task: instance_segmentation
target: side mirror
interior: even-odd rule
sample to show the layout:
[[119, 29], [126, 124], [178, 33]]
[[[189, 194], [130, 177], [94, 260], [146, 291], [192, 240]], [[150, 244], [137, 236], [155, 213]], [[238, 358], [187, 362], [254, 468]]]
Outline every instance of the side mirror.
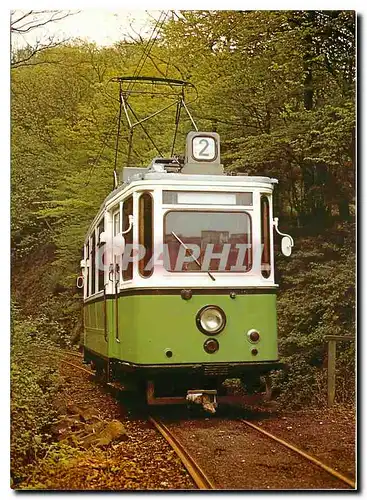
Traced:
[[83, 259], [80, 261], [80, 268], [83, 269], [86, 267], [86, 261], [87, 260]]
[[78, 276], [77, 279], [76, 283], [76, 287], [79, 289], [83, 289], [84, 285], [84, 277], [82, 276]]
[[100, 233], [99, 238], [99, 243], [100, 245], [106, 243], [107, 241], [107, 233], [104, 231]]
[[279, 219], [277, 217], [273, 219], [273, 225], [276, 231], [279, 235], [283, 237], [281, 241], [281, 250], [283, 254], [283, 255], [288, 256], [287, 257], [291, 255], [292, 251], [292, 247], [294, 246], [294, 242], [292, 237], [291, 236], [286, 234], [279, 231], [278, 226]]
[[284, 236], [281, 241], [281, 250], [283, 254], [284, 255], [288, 257], [290, 256], [292, 252], [292, 248], [293, 244], [291, 237], [287, 236]]

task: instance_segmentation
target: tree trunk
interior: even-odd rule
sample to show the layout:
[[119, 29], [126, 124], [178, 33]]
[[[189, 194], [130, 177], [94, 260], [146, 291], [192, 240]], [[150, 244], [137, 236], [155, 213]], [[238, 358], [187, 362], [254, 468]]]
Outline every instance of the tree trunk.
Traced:
[[[312, 34], [308, 31], [304, 38], [305, 47], [305, 51], [303, 57], [304, 81], [304, 106], [306, 110], [313, 110], [313, 97], [314, 93], [313, 86], [313, 70], [312, 72], [313, 43]], [[313, 11], [306, 11], [306, 29], [309, 30], [314, 26], [315, 12]]]

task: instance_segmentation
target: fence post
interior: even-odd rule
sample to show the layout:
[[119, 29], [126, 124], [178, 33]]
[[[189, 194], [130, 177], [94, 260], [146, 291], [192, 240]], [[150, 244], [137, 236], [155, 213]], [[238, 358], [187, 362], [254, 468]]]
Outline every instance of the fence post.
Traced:
[[355, 337], [347, 335], [328, 335], [324, 337], [328, 344], [327, 369], [327, 379], [328, 405], [329, 407], [333, 406], [335, 398], [336, 386], [336, 341], [353, 341]]
[[328, 340], [328, 362], [327, 366], [328, 386], [328, 406], [330, 407], [334, 404], [335, 394], [336, 370], [336, 340]]

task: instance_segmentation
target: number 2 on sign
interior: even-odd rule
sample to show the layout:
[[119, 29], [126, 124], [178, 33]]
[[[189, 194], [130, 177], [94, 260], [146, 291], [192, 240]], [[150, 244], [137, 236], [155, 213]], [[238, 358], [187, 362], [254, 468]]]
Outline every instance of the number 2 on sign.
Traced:
[[214, 138], [210, 137], [204, 137], [194, 137], [193, 142], [193, 155], [196, 160], [200, 160], [211, 161], [216, 157], [216, 144]]
[[204, 156], [208, 157], [209, 156], [209, 152], [204, 152], [208, 149], [209, 145], [209, 141], [208, 140], [203, 138], [199, 142], [199, 144], [204, 144], [204, 146], [199, 152], [199, 156]]

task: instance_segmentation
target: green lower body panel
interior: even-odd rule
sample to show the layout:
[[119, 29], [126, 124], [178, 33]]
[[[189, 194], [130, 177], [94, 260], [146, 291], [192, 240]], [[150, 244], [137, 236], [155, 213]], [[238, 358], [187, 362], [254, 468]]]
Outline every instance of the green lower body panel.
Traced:
[[[164, 291], [158, 295], [122, 295], [117, 298], [87, 302], [84, 307], [85, 331], [84, 346], [89, 350], [99, 355], [139, 365], [155, 365], [225, 363], [258, 363], [278, 360], [277, 343], [276, 302], [276, 293], [238, 294], [233, 300], [228, 293], [208, 295], [194, 295], [188, 300], [183, 300], [179, 292], [175, 295], [171, 294], [164, 295]], [[197, 312], [206, 305], [215, 305], [220, 307], [226, 315], [226, 326], [218, 335], [212, 336], [203, 334], [196, 325]], [[219, 344], [219, 350], [212, 354], [207, 353], [202, 346], [208, 338], [216, 338]], [[247, 332], [254, 328], [261, 334], [258, 343], [250, 343]], [[172, 353], [169, 358], [166, 353]]]
[[105, 331], [106, 316], [113, 316], [109, 313], [105, 314], [105, 301], [96, 301], [84, 306], [84, 345], [95, 352], [105, 357], [108, 357], [108, 341], [107, 334]]

